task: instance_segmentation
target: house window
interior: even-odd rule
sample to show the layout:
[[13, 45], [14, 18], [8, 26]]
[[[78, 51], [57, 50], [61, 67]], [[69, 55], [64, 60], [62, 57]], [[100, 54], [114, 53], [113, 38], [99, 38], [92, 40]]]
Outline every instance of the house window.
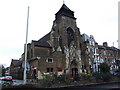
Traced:
[[82, 69], [86, 69], [86, 65], [83, 64], [82, 67]]
[[92, 43], [93, 47], [95, 44], [94, 40]]
[[106, 55], [106, 51], [104, 51], [104, 55]]
[[49, 63], [53, 63], [53, 59], [52, 58], [48, 58], [47, 61]]
[[53, 68], [47, 68], [47, 72], [53, 72]]

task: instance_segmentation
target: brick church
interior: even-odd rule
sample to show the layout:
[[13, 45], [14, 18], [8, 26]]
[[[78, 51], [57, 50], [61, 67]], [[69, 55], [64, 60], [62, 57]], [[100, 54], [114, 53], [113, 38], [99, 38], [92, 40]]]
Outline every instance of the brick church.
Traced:
[[59, 11], [55, 14], [55, 20], [53, 21], [53, 25], [51, 31], [46, 35], [37, 41], [33, 41], [29, 44], [28, 45], [28, 61], [30, 62], [30, 66], [33, 66], [37, 68], [38, 76], [39, 78], [39, 74], [48, 73], [53, 73], [58, 75], [63, 74], [70, 74], [73, 76], [77, 75], [82, 72], [81, 70], [81, 66], [83, 62], [82, 63], [81, 54], [81, 46], [82, 40], [81, 35], [79, 29], [76, 24], [76, 19], [74, 16], [74, 12], [68, 8], [65, 4], [63, 4]]

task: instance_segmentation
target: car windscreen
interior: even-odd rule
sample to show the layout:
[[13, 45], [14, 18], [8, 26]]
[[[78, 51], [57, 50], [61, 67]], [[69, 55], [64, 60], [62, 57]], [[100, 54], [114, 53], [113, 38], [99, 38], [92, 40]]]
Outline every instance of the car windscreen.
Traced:
[[6, 76], [6, 78], [12, 78], [12, 76]]

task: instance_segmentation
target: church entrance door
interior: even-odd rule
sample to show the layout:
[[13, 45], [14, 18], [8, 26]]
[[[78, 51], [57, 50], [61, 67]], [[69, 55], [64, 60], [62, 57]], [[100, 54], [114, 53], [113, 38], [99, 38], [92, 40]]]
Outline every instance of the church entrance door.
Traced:
[[72, 70], [72, 76], [75, 77], [78, 75], [78, 69], [76, 68], [72, 68], [71, 72]]
[[73, 60], [71, 63], [71, 76], [75, 78], [78, 76], [78, 66], [76, 60]]

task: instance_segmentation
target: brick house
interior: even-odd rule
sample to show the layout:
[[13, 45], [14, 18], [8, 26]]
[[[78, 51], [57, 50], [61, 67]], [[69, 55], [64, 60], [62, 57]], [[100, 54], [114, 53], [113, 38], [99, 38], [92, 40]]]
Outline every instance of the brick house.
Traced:
[[106, 62], [110, 67], [111, 71], [114, 71], [118, 69], [118, 66], [116, 65], [116, 61], [119, 60], [119, 55], [118, 55], [120, 50], [117, 48], [108, 46], [107, 42], [104, 42], [103, 45], [99, 45], [98, 48], [99, 59], [97, 60], [104, 62]]
[[16, 66], [16, 65], [19, 61], [20, 60], [13, 59], [11, 60], [10, 69], [10, 74], [14, 79], [18, 78], [18, 70]]

